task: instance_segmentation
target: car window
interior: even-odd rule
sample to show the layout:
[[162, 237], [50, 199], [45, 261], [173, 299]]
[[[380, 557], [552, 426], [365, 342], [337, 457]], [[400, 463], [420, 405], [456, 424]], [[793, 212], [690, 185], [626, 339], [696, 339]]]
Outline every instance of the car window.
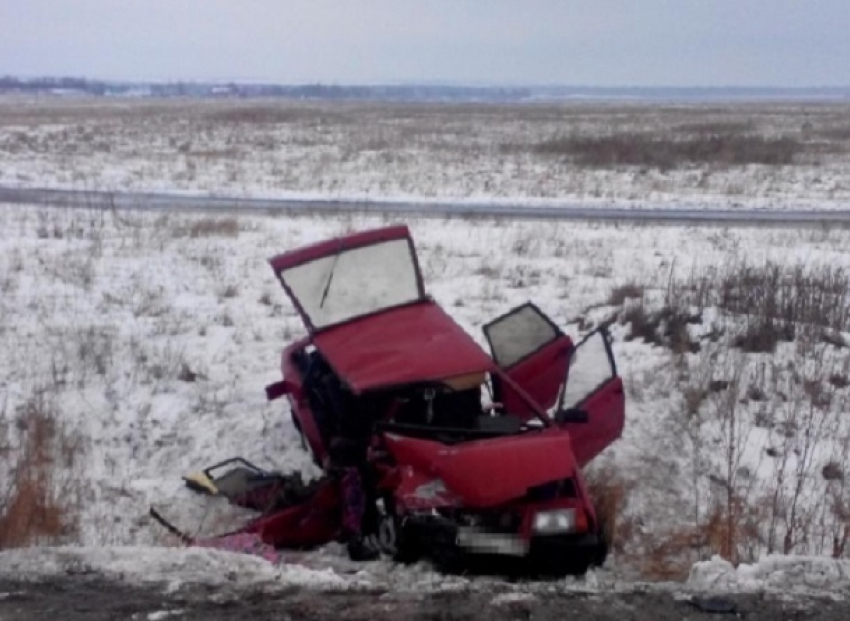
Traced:
[[504, 368], [509, 367], [557, 338], [561, 333], [541, 311], [532, 304], [526, 304], [513, 310], [484, 327], [485, 334], [490, 344], [494, 359], [498, 365]]
[[568, 379], [562, 399], [562, 407], [567, 408], [577, 407], [598, 388], [617, 374], [609, 350], [606, 332], [600, 330], [593, 333], [577, 346], [572, 355]]

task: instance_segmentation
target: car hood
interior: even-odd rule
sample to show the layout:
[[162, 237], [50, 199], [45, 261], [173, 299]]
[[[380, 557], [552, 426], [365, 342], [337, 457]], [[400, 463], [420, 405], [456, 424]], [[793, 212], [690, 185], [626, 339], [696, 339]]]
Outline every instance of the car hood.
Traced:
[[410, 438], [390, 433], [386, 435], [387, 447], [400, 462], [440, 479], [450, 492], [461, 499], [464, 506], [482, 508], [502, 504], [525, 496], [530, 488], [574, 476], [577, 469], [568, 432], [556, 430], [548, 430], [501, 438], [482, 440], [447, 446], [434, 441]]
[[355, 319], [426, 299], [417, 257], [410, 233], [406, 226], [393, 226], [356, 233], [298, 248], [274, 257], [270, 261], [273, 270], [298, 311], [311, 334]]
[[413, 383], [445, 380], [489, 372], [495, 368], [493, 361], [481, 348], [442, 308], [431, 300], [394, 308], [322, 330], [314, 334], [313, 343], [338, 375], [355, 393]]

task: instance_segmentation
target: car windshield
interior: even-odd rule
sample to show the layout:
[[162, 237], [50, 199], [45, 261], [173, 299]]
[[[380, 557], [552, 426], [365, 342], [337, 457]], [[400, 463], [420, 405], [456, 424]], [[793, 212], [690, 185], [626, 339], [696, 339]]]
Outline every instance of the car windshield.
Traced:
[[416, 301], [422, 298], [415, 259], [410, 241], [406, 238], [391, 240], [341, 251], [280, 271], [280, 277], [289, 289], [313, 327], [319, 329], [382, 310]]

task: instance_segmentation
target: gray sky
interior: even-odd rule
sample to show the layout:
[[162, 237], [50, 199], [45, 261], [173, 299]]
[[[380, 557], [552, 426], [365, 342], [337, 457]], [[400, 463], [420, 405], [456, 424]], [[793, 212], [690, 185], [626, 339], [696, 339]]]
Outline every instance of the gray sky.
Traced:
[[231, 79], [294, 83], [391, 83], [436, 82], [487, 84], [547, 84], [613, 86], [850, 86], [850, 0], [147, 0], [0, 0], [0, 74], [25, 76], [54, 75], [136, 79]]

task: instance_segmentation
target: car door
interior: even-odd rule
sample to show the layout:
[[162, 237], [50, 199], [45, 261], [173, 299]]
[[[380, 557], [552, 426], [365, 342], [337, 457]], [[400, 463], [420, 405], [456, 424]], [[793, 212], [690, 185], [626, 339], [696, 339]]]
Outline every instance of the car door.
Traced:
[[584, 338], [575, 348], [570, 356], [569, 373], [559, 399], [558, 412], [579, 411], [586, 413], [588, 419], [584, 422], [565, 422], [561, 425], [569, 430], [572, 440], [573, 451], [579, 466], [584, 466], [621, 435], [624, 426], [625, 398], [622, 380], [618, 374], [607, 330], [603, 327]]
[[[535, 400], [544, 412], [556, 404], [563, 383], [568, 374], [569, 356], [573, 343], [537, 306], [529, 302], [515, 308], [484, 326], [483, 330], [489, 344], [494, 361], [517, 386]], [[495, 375], [493, 379], [494, 400], [501, 403], [507, 413], [528, 419], [534, 415], [533, 408], [510, 386]]]

